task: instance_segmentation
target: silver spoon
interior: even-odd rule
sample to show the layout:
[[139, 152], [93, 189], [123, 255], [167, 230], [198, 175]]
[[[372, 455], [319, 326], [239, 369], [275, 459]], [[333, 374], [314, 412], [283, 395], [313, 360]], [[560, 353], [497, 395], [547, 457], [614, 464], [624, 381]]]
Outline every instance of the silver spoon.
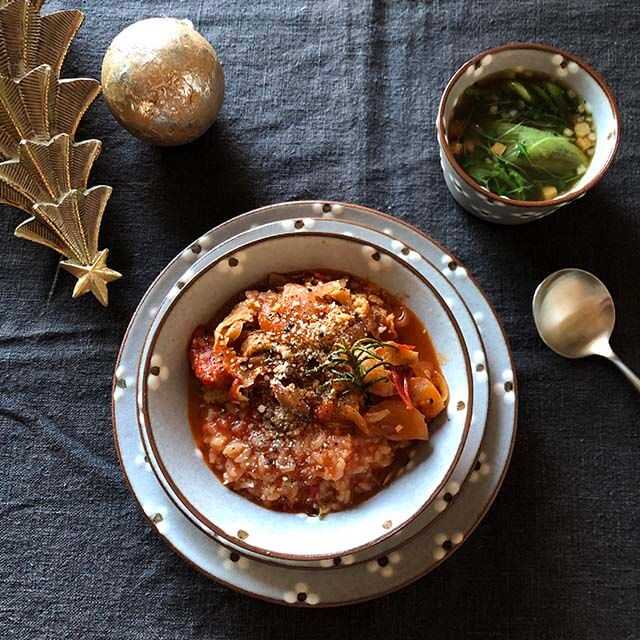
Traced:
[[591, 273], [578, 269], [564, 269], [549, 275], [536, 289], [533, 299], [533, 313], [536, 326], [540, 336], [547, 346], [560, 355], [569, 358], [580, 358], [592, 355], [599, 355], [608, 359], [620, 369], [632, 384], [636, 390], [640, 392], [640, 378], [625, 365], [613, 351], [609, 343], [615, 322], [615, 308], [611, 295], [603, 283]]

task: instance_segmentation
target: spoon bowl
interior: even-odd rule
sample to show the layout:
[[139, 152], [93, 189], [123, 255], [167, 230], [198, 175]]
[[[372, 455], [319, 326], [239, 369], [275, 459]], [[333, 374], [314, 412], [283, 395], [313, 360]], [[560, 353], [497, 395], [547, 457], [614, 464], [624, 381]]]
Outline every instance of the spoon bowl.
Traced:
[[609, 342], [615, 323], [615, 309], [612, 297], [605, 285], [594, 274], [578, 269], [564, 269], [549, 275], [536, 289], [533, 299], [533, 316], [540, 337], [548, 347], [563, 357], [575, 359], [595, 355], [599, 355], [610, 360], [622, 371], [638, 391], [640, 391], [640, 380], [618, 357], [611, 348]]
[[538, 287], [533, 298], [533, 311], [535, 323], [542, 340], [555, 352], [567, 358], [580, 358], [599, 353], [608, 342], [615, 324], [615, 307], [611, 296], [605, 285], [594, 275], [579, 269], [565, 269], [549, 275]]

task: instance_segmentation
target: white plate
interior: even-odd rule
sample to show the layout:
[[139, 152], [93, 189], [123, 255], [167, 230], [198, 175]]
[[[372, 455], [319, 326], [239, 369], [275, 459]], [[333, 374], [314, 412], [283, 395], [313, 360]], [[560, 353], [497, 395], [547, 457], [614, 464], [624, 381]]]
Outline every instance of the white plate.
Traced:
[[[145, 297], [133, 319], [122, 346], [114, 389], [114, 428], [122, 464], [134, 494], [159, 532], [175, 550], [208, 575], [239, 590], [276, 602], [333, 605], [368, 599], [400, 587], [433, 568], [468, 535], [493, 500], [509, 459], [515, 428], [516, 394], [510, 354], [500, 326], [484, 296], [455, 259], [435, 243], [400, 221], [363, 208], [333, 203], [291, 203], [262, 209], [233, 220], [200, 239], [196, 251], [218, 244], [244, 228], [279, 219], [324, 214], [385, 227], [385, 231], [396, 240], [414, 247], [425, 257], [442, 266], [443, 272], [452, 279], [476, 318], [487, 347], [489, 375], [492, 379], [492, 402], [478, 467], [456, 498], [446, 503], [441, 519], [418, 534], [407, 544], [386, 557], [363, 564], [348, 564], [353, 558], [343, 558], [339, 568], [328, 571], [315, 568], [295, 568], [262, 564], [225, 549], [186, 520], [167, 498], [145, 460], [135, 421], [135, 398], [133, 392], [135, 373], [129, 365], [137, 361], [140, 343], [150, 320], [156, 313], [153, 291], [162, 299], [164, 293], [159, 285], [166, 274], [179, 273], [185, 269], [179, 260], [171, 264]], [[189, 248], [182, 257], [198, 256]]]
[[[263, 225], [238, 235], [210, 250], [180, 276], [154, 319], [144, 345], [138, 381], [139, 414], [146, 453], [165, 490], [187, 517], [204, 531], [256, 556], [292, 564], [300, 561], [321, 563], [360, 552], [369, 557], [377, 552], [370, 547], [393, 536], [395, 544], [400, 530], [447, 492], [455, 494], [458, 480], [466, 477], [477, 454], [488, 411], [488, 390], [484, 353], [473, 320], [446, 278], [410, 248], [398, 246], [387, 236], [361, 226], [329, 219], [307, 219], [306, 224], [292, 220]], [[185, 354], [191, 332], [236, 293], [263, 278], [266, 272], [281, 272], [333, 268], [373, 280], [382, 287], [403, 297], [407, 305], [426, 321], [436, 350], [445, 356], [441, 366], [450, 388], [451, 400], [444, 415], [439, 416], [429, 441], [418, 446], [404, 473], [377, 495], [357, 507], [321, 519], [263, 509], [216, 482], [194, 444], [186, 411], [185, 393], [191, 373]], [[471, 342], [467, 346], [456, 317], [461, 315]], [[474, 398], [473, 387], [481, 387], [478, 400]], [[148, 375], [154, 361], [157, 366], [156, 375]], [[456, 468], [458, 477], [445, 485]], [[470, 431], [474, 431], [470, 447], [466, 446]], [[464, 464], [457, 465], [466, 447]], [[237, 531], [243, 531], [244, 539], [236, 538]]]

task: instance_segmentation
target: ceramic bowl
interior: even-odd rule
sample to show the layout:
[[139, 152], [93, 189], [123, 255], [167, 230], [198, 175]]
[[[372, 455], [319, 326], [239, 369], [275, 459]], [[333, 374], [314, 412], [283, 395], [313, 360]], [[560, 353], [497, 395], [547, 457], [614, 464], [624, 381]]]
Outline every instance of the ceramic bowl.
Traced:
[[[445, 252], [440, 255], [436, 265], [413, 249], [413, 242], [405, 244], [384, 224], [394, 219], [381, 217], [379, 221], [385, 229], [383, 234], [372, 226], [359, 224], [360, 217], [369, 210], [338, 204], [297, 202], [267, 207], [261, 210], [263, 224], [276, 221], [306, 219], [308, 215], [332, 219], [343, 227], [343, 235], [359, 235], [361, 227], [366, 226], [369, 241], [381, 245], [416, 267], [427, 281], [436, 288], [454, 314], [462, 335], [473, 370], [472, 385], [473, 404], [469, 406], [463, 399], [452, 396], [451, 402], [458, 412], [469, 412], [471, 419], [468, 435], [456, 466], [438, 495], [417, 517], [393, 535], [357, 552], [340, 557], [320, 560], [289, 560], [266, 556], [236, 545], [229, 539], [214, 538], [233, 553], [265, 563], [301, 568], [335, 568], [344, 564], [356, 564], [387, 554], [433, 524], [445, 511], [451, 500], [473, 473], [486, 423], [489, 397], [489, 381], [486, 369], [486, 356], [475, 320], [450, 280], [461, 282], [467, 278], [467, 271]], [[214, 245], [211, 240], [211, 234], [206, 234], [191, 245], [171, 264], [172, 272], [164, 272], [167, 291], [193, 266], [197, 255], [201, 259]], [[245, 220], [243, 215], [222, 225], [226, 236], [218, 243], [227, 242], [227, 250], [231, 251], [240, 240], [237, 236], [241, 231], [233, 229]], [[355, 209], [356, 219], [345, 219], [350, 208]], [[259, 226], [244, 224], [245, 229]], [[212, 537], [218, 534], [206, 531]], [[145, 341], [140, 340], [140, 349]], [[158, 311], [156, 306], [153, 315]]]
[[231, 297], [260, 281], [270, 272], [335, 269], [366, 278], [399, 296], [426, 324], [437, 352], [443, 354], [441, 366], [454, 398], [462, 398], [469, 408], [473, 403], [471, 364], [458, 324], [443, 297], [412, 263], [420, 258], [410, 250], [394, 252], [371, 241], [377, 233], [360, 227], [355, 238], [344, 234], [345, 224], [334, 221], [307, 218], [263, 225], [240, 235], [208, 252], [176, 283], [153, 319], [143, 347], [137, 390], [141, 434], [152, 467], [166, 491], [183, 513], [207, 533], [263, 557], [295, 561], [323, 560], [354, 553], [382, 541], [412, 522], [436, 497], [454, 470], [468, 436], [471, 414], [450, 406], [432, 425], [430, 441], [419, 444], [402, 474], [376, 495], [354, 508], [320, 518], [271, 511], [255, 504], [223, 486], [203, 460], [190, 431], [187, 409], [187, 388], [191, 374], [186, 351], [194, 328], [212, 317]]
[[[565, 51], [544, 45], [532, 44], [512, 44], [484, 51], [462, 65], [449, 82], [441, 99], [437, 120], [437, 133], [440, 150], [441, 164], [447, 186], [455, 200], [470, 213], [487, 221], [503, 224], [523, 224], [546, 216], [563, 206], [585, 195], [603, 176], [611, 164], [619, 143], [620, 115], [611, 91], [599, 74], [583, 61]], [[550, 200], [536, 201], [520, 201], [498, 196], [481, 187], [467, 175], [457, 162], [448, 145], [447, 133], [453, 110], [464, 90], [476, 82], [492, 74], [510, 69], [520, 69], [541, 72], [557, 80], [584, 98], [590, 108], [597, 135], [597, 141], [591, 163], [582, 177], [569, 191]]]

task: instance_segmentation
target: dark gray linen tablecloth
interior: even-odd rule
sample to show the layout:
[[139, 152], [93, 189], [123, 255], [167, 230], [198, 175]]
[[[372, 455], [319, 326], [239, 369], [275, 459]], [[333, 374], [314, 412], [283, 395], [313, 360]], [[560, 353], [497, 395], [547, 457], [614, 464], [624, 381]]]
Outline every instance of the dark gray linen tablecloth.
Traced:
[[[105, 310], [90, 296], [71, 301], [72, 276], [57, 272], [55, 254], [11, 236], [22, 215], [6, 207], [1, 210], [0, 329], [0, 639], [119, 639], [418, 638], [633, 640], [640, 637], [638, 484], [640, 400], [616, 370], [604, 361], [564, 361], [539, 342], [530, 315], [530, 299], [537, 283], [552, 270], [573, 265], [598, 273], [614, 294], [619, 319], [612, 344], [633, 368], [640, 371], [640, 198], [639, 3], [626, 1], [433, 1], [141, 1], [51, 0], [44, 11], [79, 7], [87, 18], [69, 53], [63, 76], [99, 76], [102, 56], [112, 38], [131, 21], [154, 16], [188, 17], [213, 44], [224, 63], [227, 92], [221, 117], [208, 134], [192, 145], [175, 149], [156, 149], [131, 137], [115, 122], [100, 99], [85, 116], [77, 138], [97, 137], [105, 143], [91, 180], [115, 187], [103, 224], [101, 246], [111, 247], [110, 264], [126, 277], [110, 286], [111, 305]], [[174, 555], [148, 527], [126, 487], [114, 451], [111, 429], [110, 384], [117, 350], [130, 317], [147, 286], [175, 254], [210, 227], [254, 207], [286, 200], [312, 198], [341, 199], [388, 211], [420, 227], [450, 249], [472, 271], [500, 313], [513, 347], [521, 393], [520, 426], [510, 470], [497, 500], [476, 532], [446, 563], [414, 585], [381, 600], [337, 610], [290, 610], [242, 596], [205, 578]], [[434, 126], [438, 100], [448, 79], [462, 62], [482, 49], [512, 41], [535, 41], [557, 45], [585, 58], [603, 74], [618, 97], [623, 119], [622, 146], [608, 176], [585, 198], [541, 222], [518, 228], [498, 228], [472, 218], [454, 204], [441, 177]]]

